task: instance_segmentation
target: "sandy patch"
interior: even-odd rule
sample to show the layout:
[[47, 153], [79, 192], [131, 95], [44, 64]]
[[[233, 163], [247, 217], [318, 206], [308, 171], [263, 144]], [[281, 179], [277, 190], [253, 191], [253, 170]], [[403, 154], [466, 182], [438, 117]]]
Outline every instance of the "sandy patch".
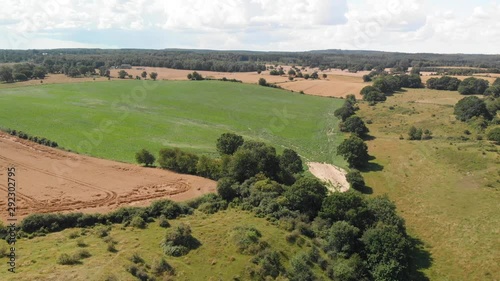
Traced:
[[308, 162], [309, 171], [316, 177], [321, 180], [327, 183], [330, 191], [335, 192], [339, 191], [341, 192], [345, 192], [349, 190], [350, 186], [346, 179], [347, 172], [340, 168], [333, 165], [324, 163]]
[[[7, 206], [7, 167], [15, 166], [16, 170], [15, 178], [17, 185], [16, 195], [17, 215], [20, 218], [32, 213], [65, 212], [106, 212], [122, 206], [144, 206], [157, 199], [166, 198], [176, 201], [182, 201], [194, 198], [204, 194], [216, 191], [216, 182], [204, 178], [188, 175], [179, 174], [165, 170], [153, 168], [146, 168], [135, 165], [94, 158], [66, 152], [58, 149], [54, 149], [10, 136], [4, 133], [0, 133], [0, 188], [0, 205]], [[6, 211], [0, 213], [0, 217], [4, 219], [8, 216]]]

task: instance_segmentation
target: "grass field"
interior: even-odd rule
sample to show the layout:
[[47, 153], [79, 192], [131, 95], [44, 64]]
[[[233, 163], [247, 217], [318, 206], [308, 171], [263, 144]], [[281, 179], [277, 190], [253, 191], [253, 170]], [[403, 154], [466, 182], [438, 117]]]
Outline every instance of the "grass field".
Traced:
[[[395, 95], [382, 104], [372, 107], [363, 104], [359, 113], [364, 119], [373, 121], [369, 128], [374, 139], [368, 142], [370, 154], [376, 157], [375, 162], [384, 167], [381, 171], [365, 173], [365, 178], [369, 186], [373, 187], [374, 195], [388, 193], [390, 198], [395, 201], [401, 214], [405, 218], [410, 232], [424, 242], [425, 248], [430, 252], [432, 265], [424, 271], [431, 280], [499, 280], [500, 272], [500, 219], [498, 215], [500, 211], [500, 156], [498, 147], [483, 140], [476, 140], [477, 135], [485, 135], [475, 130], [473, 126], [455, 120], [453, 113], [453, 105], [462, 97], [457, 92], [435, 91], [424, 89], [418, 89]], [[433, 140], [417, 141], [399, 140], [400, 134], [406, 139], [408, 130], [411, 125], [424, 129], [430, 129], [433, 133]], [[469, 130], [472, 135], [465, 135], [464, 130]]]
[[234, 132], [250, 139], [268, 142], [279, 149], [293, 148], [307, 160], [324, 161], [344, 166], [343, 160], [335, 155], [335, 148], [342, 136], [336, 132], [338, 122], [332, 112], [342, 104], [341, 100], [315, 97], [254, 85], [212, 81], [149, 81], [117, 81], [113, 82], [88, 82], [73, 84], [57, 84], [10, 88], [0, 90], [0, 127], [20, 130], [56, 141], [64, 148], [89, 155], [121, 161], [133, 162], [135, 152], [144, 147], [155, 153], [162, 147], [177, 147], [198, 153], [215, 154], [215, 141], [223, 132]]
[[[268, 242], [271, 250], [280, 252], [282, 266], [289, 267], [288, 260], [298, 253], [309, 253], [312, 243], [307, 237], [300, 238], [304, 243], [300, 245], [287, 243], [285, 237], [288, 232], [270, 224], [262, 218], [256, 218], [253, 214], [233, 209], [229, 209], [213, 215], [208, 215], [198, 212], [194, 215], [179, 219], [169, 221], [172, 228], [184, 221], [191, 226], [193, 237], [200, 241], [201, 246], [182, 257], [171, 257], [164, 255], [160, 246], [161, 240], [165, 237], [166, 229], [159, 227], [157, 222], [150, 223], [146, 229], [136, 229], [115, 224], [109, 235], [116, 243], [117, 253], [107, 251], [105, 242], [95, 234], [93, 229], [84, 230], [85, 235], [81, 235], [83, 229], [70, 229], [29, 240], [25, 238], [17, 241], [17, 267], [16, 280], [104, 280], [112, 276], [117, 280], [138, 280], [126, 271], [126, 266], [131, 265], [130, 257], [135, 253], [142, 257], [147, 265], [151, 266], [155, 260], [164, 257], [170, 265], [174, 267], [176, 274], [175, 280], [233, 280], [233, 277], [240, 276], [240, 280], [248, 280], [245, 276], [245, 267], [251, 265], [252, 255], [240, 254], [232, 238], [231, 234], [234, 228], [251, 226], [260, 231], [262, 236], [259, 240]], [[57, 263], [57, 258], [64, 253], [71, 255], [80, 249], [87, 249], [92, 256], [82, 260], [80, 265], [61, 265]], [[11, 273], [3, 269], [0, 273], [0, 280], [11, 280]], [[327, 279], [324, 272], [316, 265], [313, 269], [316, 275]], [[83, 248], [77, 247], [77, 240], [82, 240], [87, 246]], [[74, 232], [80, 236], [72, 239], [68, 236]], [[0, 258], [5, 265], [7, 258]], [[2, 245], [7, 243], [0, 241]]]

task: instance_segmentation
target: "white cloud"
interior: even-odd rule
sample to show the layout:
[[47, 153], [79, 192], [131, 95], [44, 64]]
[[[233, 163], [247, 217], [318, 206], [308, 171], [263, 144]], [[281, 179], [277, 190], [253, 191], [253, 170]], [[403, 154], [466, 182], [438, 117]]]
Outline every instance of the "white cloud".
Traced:
[[[474, 2], [462, 1], [399, 0], [279, 0], [214, 0], [210, 1], [196, 0], [171, 1], [157, 0], [110, 0], [106, 1], [84, 0], [8, 0], [2, 2], [0, 13], [0, 28], [18, 39], [8, 39], [16, 44], [0, 43], [18, 48], [27, 48], [34, 45], [21, 38], [38, 38], [43, 46], [60, 44], [66, 46], [115, 45], [112, 39], [102, 38], [103, 42], [88, 44], [88, 38], [78, 38], [76, 34], [86, 31], [124, 30], [131, 33], [144, 32], [160, 29], [170, 36], [167, 47], [180, 47], [226, 49], [287, 50], [329, 49], [333, 48], [352, 49], [375, 49], [393, 51], [457, 52], [492, 53], [498, 52], [495, 46], [500, 43], [500, 24], [497, 20], [500, 16], [500, 4], [479, 0]], [[155, 40], [154, 36], [146, 37], [143, 47], [147, 48]], [[125, 39], [119, 47], [129, 47]]]

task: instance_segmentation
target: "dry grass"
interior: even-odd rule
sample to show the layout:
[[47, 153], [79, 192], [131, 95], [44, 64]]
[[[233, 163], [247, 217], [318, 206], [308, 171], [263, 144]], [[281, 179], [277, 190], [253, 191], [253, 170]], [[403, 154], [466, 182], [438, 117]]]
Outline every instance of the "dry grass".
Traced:
[[[391, 199], [395, 201], [401, 214], [405, 218], [410, 233], [424, 241], [425, 247], [431, 254], [432, 266], [425, 271], [431, 280], [495, 280], [500, 274], [500, 220], [498, 216], [500, 197], [500, 176], [498, 169], [500, 156], [498, 148], [485, 141], [475, 141], [477, 132], [467, 124], [455, 121], [452, 104], [462, 98], [457, 92], [435, 91], [420, 89], [390, 97], [386, 103], [371, 107], [362, 104], [359, 114], [366, 120], [372, 120], [373, 124], [368, 126], [375, 139], [368, 142], [370, 154], [376, 157], [375, 162], [384, 167], [382, 171], [365, 173], [365, 178], [369, 186], [373, 188], [375, 195], [387, 193]], [[399, 135], [407, 136], [408, 128], [413, 125], [433, 131], [434, 139], [426, 141], [416, 141], [400, 140]], [[458, 141], [466, 128], [472, 132], [469, 141]]]

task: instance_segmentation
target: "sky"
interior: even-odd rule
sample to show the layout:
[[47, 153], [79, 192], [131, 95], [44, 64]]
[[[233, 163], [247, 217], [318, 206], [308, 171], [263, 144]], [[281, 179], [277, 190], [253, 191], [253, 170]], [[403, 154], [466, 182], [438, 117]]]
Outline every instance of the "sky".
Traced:
[[111, 0], [104, 1], [90, 0], [1, 0], [0, 5], [0, 49], [100, 48], [136, 48], [153, 49], [176, 48], [230, 50], [281, 51], [301, 51], [331, 49], [394, 51], [401, 52], [500, 54], [500, 1], [478, 0], [310, 0]]

